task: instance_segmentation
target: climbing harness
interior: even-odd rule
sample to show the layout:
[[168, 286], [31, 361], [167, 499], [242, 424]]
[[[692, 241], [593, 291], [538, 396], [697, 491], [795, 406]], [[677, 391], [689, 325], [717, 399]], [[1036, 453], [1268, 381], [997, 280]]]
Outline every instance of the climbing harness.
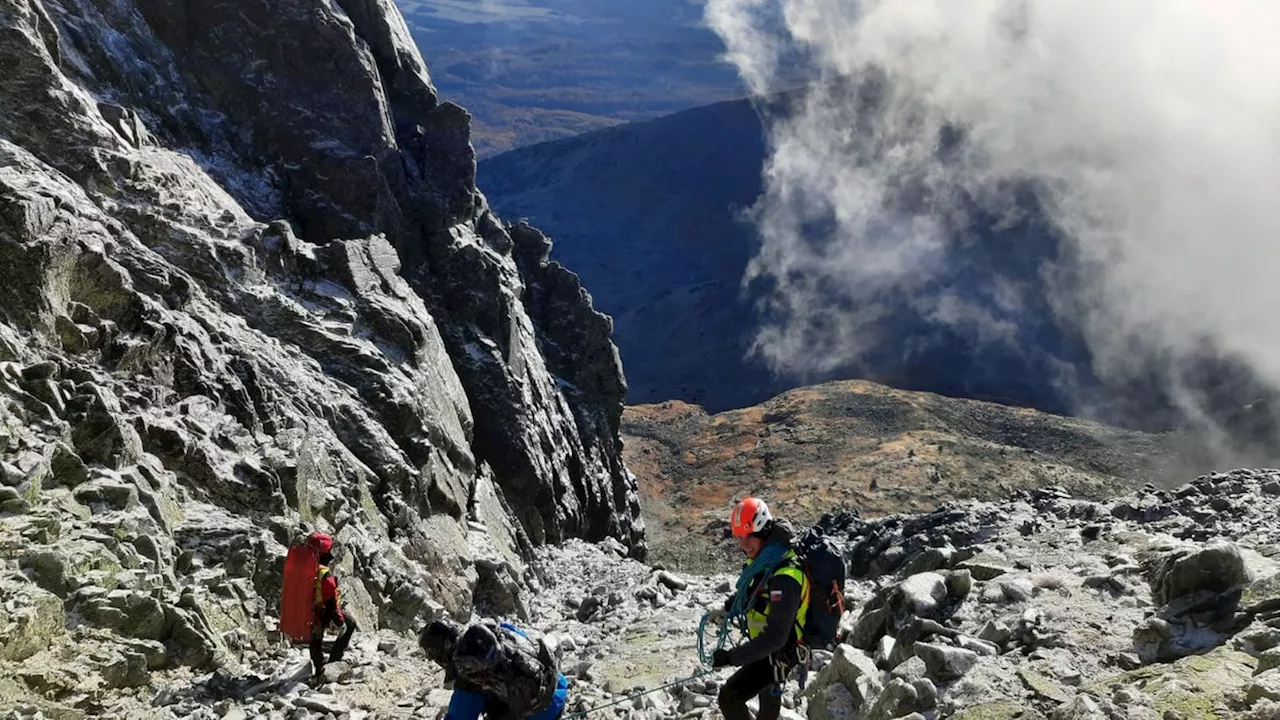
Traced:
[[708, 628], [712, 613], [705, 613], [699, 622], [697, 647], [699, 659], [703, 667], [689, 677], [674, 680], [654, 688], [631, 693], [621, 698], [599, 706], [562, 715], [560, 720], [573, 720], [607, 708], [632, 702], [639, 698], [694, 681], [715, 672], [711, 667], [714, 653], [729, 644], [730, 637], [736, 628], [741, 636], [746, 636], [746, 612], [767, 583], [758, 583], [754, 591], [749, 590], [753, 579], [773, 573], [789, 548], [780, 544], [770, 544], [761, 550], [760, 554], [740, 573], [735, 594], [729, 609], [720, 621], [716, 629], [714, 646], [707, 650]]

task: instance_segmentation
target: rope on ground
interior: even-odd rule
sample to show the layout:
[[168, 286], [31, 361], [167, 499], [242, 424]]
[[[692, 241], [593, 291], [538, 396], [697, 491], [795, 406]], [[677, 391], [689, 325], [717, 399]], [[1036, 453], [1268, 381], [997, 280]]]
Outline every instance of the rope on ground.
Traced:
[[619, 699], [591, 708], [562, 715], [561, 720], [574, 720], [608, 708], [632, 702], [636, 699], [699, 679], [715, 672], [711, 667], [713, 651], [726, 647], [734, 628], [745, 634], [743, 626], [745, 615], [740, 614], [735, 617], [726, 615], [720, 619], [716, 632], [716, 642], [711, 651], [707, 650], [707, 631], [711, 621], [712, 613], [708, 612], [701, 618], [698, 629], [697, 648], [700, 661], [703, 667], [689, 677], [677, 679], [654, 688], [631, 693]]
[[707, 651], [707, 632], [713, 613], [705, 613], [701, 619], [698, 628], [697, 651], [703, 668], [688, 677], [669, 682], [654, 688], [629, 694], [619, 699], [599, 706], [562, 715], [561, 720], [573, 720], [604, 709], [631, 702], [636, 699], [696, 680], [714, 672], [711, 668], [715, 651], [725, 648], [729, 643], [730, 636], [736, 628], [741, 636], [747, 636], [746, 612], [766, 583], [758, 583], [754, 592], [748, 592], [752, 579], [770, 574], [783, 557], [788, 547], [776, 544], [768, 545], [743, 571], [738, 578], [736, 591], [728, 610], [720, 614], [714, 647]]
[[669, 682], [651, 689], [631, 693], [619, 699], [588, 709], [562, 715], [560, 720], [571, 720], [575, 718], [585, 717], [589, 714], [615, 706], [633, 702], [638, 698], [666, 690], [701, 678], [715, 671], [703, 668], [688, 677]]

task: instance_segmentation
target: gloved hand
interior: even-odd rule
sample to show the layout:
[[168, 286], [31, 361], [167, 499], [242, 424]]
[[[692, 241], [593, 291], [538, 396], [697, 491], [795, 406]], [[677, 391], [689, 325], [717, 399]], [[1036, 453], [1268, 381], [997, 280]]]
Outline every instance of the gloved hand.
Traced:
[[727, 616], [727, 611], [722, 608], [713, 608], [708, 611], [707, 616], [709, 624], [721, 624]]
[[718, 668], [730, 665], [730, 654], [728, 650], [724, 649], [718, 649], [713, 652], [712, 659], [712, 668]]

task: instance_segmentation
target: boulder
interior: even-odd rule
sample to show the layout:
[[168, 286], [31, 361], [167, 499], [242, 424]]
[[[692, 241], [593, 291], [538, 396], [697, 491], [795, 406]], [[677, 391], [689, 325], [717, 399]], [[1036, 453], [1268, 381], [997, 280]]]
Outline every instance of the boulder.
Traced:
[[947, 577], [939, 573], [928, 572], [910, 576], [899, 585], [899, 593], [896, 604], [898, 608], [918, 617], [933, 617], [940, 612], [948, 597]]
[[1273, 648], [1263, 652], [1258, 656], [1257, 661], [1256, 674], [1262, 674], [1275, 669], [1280, 668], [1280, 648]]
[[918, 709], [919, 699], [918, 691], [913, 684], [899, 678], [894, 678], [887, 684], [870, 709], [865, 712], [863, 716], [864, 720], [892, 720], [914, 712]]
[[805, 697], [818, 697], [828, 687], [834, 684], [842, 685], [851, 695], [855, 708], [860, 708], [881, 690], [880, 673], [874, 661], [860, 650], [843, 643], [833, 653], [831, 661], [820, 671], [803, 693]]
[[1258, 614], [1273, 612], [1280, 609], [1280, 572], [1257, 580], [1249, 584], [1243, 591], [1239, 603], [1242, 610], [1247, 613]]
[[871, 650], [875, 648], [878, 641], [885, 634], [889, 617], [889, 610], [885, 608], [878, 608], [863, 611], [848, 634], [848, 642], [855, 647], [865, 650]]
[[0, 582], [0, 660], [20, 662], [49, 647], [65, 630], [65, 618], [62, 601], [52, 593], [27, 583]]
[[1226, 542], [1217, 542], [1201, 548], [1179, 550], [1158, 557], [1151, 564], [1147, 573], [1152, 592], [1152, 598], [1159, 605], [1165, 605], [1172, 601], [1199, 591], [1220, 592], [1247, 583], [1250, 579], [1244, 558], [1237, 546]]
[[1245, 700], [1251, 706], [1265, 700], [1280, 702], [1280, 670], [1272, 669], [1253, 677], [1244, 689]]
[[[852, 693], [840, 683], [827, 686], [810, 697], [807, 706], [807, 720], [849, 720], [856, 717], [861, 707], [861, 702], [855, 699]], [[688, 702], [688, 706], [681, 704], [681, 711], [687, 713], [693, 710], [692, 699], [700, 696], [690, 695], [684, 699]]]
[[914, 648], [916, 656], [923, 660], [927, 668], [928, 677], [936, 681], [945, 682], [958, 679], [968, 672], [977, 664], [979, 656], [975, 652], [957, 647], [921, 642], [916, 642]]

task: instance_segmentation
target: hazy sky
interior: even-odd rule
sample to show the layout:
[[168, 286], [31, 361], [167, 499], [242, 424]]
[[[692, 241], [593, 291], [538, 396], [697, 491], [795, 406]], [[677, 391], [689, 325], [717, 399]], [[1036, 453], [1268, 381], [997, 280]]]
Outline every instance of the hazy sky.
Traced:
[[[817, 371], [859, 354], [869, 339], [861, 330], [876, 313], [873, 298], [885, 288], [912, 289], [940, 272], [947, 245], [945, 205], [905, 217], [889, 211], [884, 201], [904, 178], [917, 178], [943, 196], [959, 190], [999, 203], [997, 184], [1009, 180], [1032, 180], [1058, 229], [1081, 260], [1096, 265], [1085, 292], [1058, 289], [1056, 267], [1041, 268], [1059, 312], [1083, 327], [1098, 368], [1104, 374], [1132, 360], [1128, 338], [1141, 334], [1176, 356], [1212, 337], [1221, 348], [1247, 358], [1267, 379], [1280, 381], [1280, 111], [1280, 3], [1273, 0], [793, 0], [709, 0], [706, 14], [747, 84], [758, 94], [778, 90], [778, 62], [788, 49], [803, 48], [819, 81], [800, 114], [773, 127], [765, 193], [755, 211], [764, 246], [748, 274], [776, 279], [775, 307], [785, 320], [762, 329], [757, 348], [779, 368]], [[853, 128], [855, 97], [832, 80], [859, 75], [870, 66], [883, 70], [893, 91], [886, 112], [868, 127]], [[939, 130], [951, 122], [968, 131], [962, 155], [944, 164], [937, 160]], [[985, 318], [962, 304], [933, 309], [933, 318], [982, 327]], [[822, 217], [834, 219], [834, 230], [819, 243], [802, 236], [801, 227]], [[779, 4], [786, 30], [778, 31]]]

